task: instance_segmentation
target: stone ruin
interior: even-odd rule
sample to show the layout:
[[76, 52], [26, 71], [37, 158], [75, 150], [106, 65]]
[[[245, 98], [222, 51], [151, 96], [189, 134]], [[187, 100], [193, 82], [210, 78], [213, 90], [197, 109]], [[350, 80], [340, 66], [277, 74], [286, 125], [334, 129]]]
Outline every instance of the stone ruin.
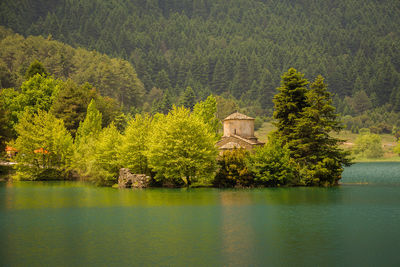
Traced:
[[144, 174], [132, 174], [128, 168], [121, 168], [119, 174], [118, 183], [118, 187], [121, 188], [145, 188], [149, 187], [150, 179], [150, 177]]

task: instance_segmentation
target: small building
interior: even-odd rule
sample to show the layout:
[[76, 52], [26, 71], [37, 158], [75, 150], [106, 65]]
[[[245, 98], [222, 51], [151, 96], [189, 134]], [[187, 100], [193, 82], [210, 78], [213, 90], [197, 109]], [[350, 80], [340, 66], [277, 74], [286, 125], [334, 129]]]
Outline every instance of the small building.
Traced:
[[218, 149], [222, 152], [226, 150], [231, 150], [235, 148], [242, 148], [247, 150], [251, 150], [258, 146], [262, 146], [265, 144], [259, 141], [254, 135], [254, 121], [255, 119], [240, 113], [236, 112], [226, 117], [223, 121], [223, 125], [224, 133], [221, 140], [217, 143]]
[[6, 146], [5, 152], [6, 151], [8, 159], [9, 158], [13, 158], [18, 152], [18, 150], [10, 146]]

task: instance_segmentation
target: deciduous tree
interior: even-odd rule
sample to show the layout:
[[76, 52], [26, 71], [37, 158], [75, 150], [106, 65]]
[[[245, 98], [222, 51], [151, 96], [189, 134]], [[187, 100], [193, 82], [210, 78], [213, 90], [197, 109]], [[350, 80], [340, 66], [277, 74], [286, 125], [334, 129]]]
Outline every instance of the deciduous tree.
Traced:
[[149, 174], [150, 172], [148, 164], [147, 152], [149, 148], [149, 138], [153, 129], [152, 124], [152, 118], [148, 115], [141, 115], [137, 114], [134, 118], [130, 120], [123, 136], [121, 144], [118, 149], [118, 157], [120, 161], [121, 166], [125, 168], [129, 168], [131, 172], [136, 173], [145, 174]]
[[212, 176], [215, 168], [217, 152], [215, 145], [215, 135], [211, 132], [209, 127], [199, 118], [190, 114], [190, 110], [180, 107], [175, 107], [164, 117], [159, 119], [155, 124], [149, 142], [149, 148], [147, 155], [149, 162], [149, 166], [157, 173], [156, 180], [165, 180], [178, 184], [183, 183], [189, 186], [195, 181], [202, 177]]
[[63, 121], [54, 117], [55, 116], [45, 111], [38, 110], [36, 114], [26, 111], [24, 112], [15, 128], [18, 135], [18, 137], [13, 145], [18, 151], [16, 159], [17, 163], [17, 169], [16, 178], [32, 180], [41, 179], [54, 179], [61, 178], [65, 175], [71, 159], [73, 146], [73, 139], [64, 126]]

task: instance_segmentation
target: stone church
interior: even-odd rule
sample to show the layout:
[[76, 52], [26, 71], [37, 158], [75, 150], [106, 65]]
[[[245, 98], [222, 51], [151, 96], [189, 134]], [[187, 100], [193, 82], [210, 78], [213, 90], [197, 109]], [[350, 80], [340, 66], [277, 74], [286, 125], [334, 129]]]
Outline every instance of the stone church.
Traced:
[[255, 119], [240, 113], [236, 112], [226, 117], [223, 121], [223, 125], [224, 133], [222, 139], [216, 143], [221, 153], [226, 150], [231, 150], [235, 148], [242, 148], [247, 150], [251, 150], [258, 146], [262, 146], [265, 144], [259, 141], [254, 135], [254, 120]]

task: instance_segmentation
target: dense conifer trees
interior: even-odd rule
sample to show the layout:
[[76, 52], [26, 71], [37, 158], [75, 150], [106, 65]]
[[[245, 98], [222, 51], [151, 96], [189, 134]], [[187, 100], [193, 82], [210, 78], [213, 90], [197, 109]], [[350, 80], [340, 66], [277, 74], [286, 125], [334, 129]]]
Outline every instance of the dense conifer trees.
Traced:
[[282, 76], [282, 86], [278, 88], [279, 92], [274, 99], [275, 106], [274, 117], [276, 121], [277, 130], [273, 133], [289, 148], [290, 156], [296, 164], [298, 179], [295, 183], [310, 185], [333, 185], [341, 178], [341, 174], [343, 170], [343, 165], [348, 165], [350, 161], [348, 153], [339, 148], [339, 144], [344, 141], [331, 136], [332, 132], [339, 132], [342, 128], [341, 123], [332, 104], [331, 94], [328, 92], [322, 76], [318, 76], [314, 82], [308, 87], [308, 81], [303, 78], [303, 74], [292, 68]]
[[[259, 98], [263, 109], [272, 107], [271, 99], [279, 82], [280, 74], [291, 66], [301, 69], [311, 77], [321, 73], [330, 85], [331, 92], [338, 94], [341, 99], [363, 89], [369, 98], [375, 92], [378, 106], [391, 102], [391, 93], [399, 89], [400, 76], [399, 1], [390, 0], [383, 3], [370, 0], [307, 1], [281, 0], [264, 1], [254, 0], [220, 1], [202, 0], [162, 1], [124, 0], [113, 1], [111, 5], [103, 0], [86, 1], [46, 0], [29, 1], [23, 4], [10, 0], [1, 2], [0, 15], [0, 24], [25, 35], [39, 35], [75, 46], [81, 46], [128, 60], [135, 68], [148, 93], [154, 86], [164, 90], [168, 88], [173, 98], [178, 97], [187, 86], [191, 86], [198, 97], [200, 91], [207, 90], [218, 95], [228, 91], [237, 98]], [[72, 78], [79, 83], [90, 82], [104, 95], [115, 97], [126, 106], [141, 104], [140, 97], [127, 96], [122, 85], [129, 84], [126, 88], [135, 87], [134, 95], [140, 95], [139, 85], [131, 86], [135, 82], [121, 79], [123, 73], [119, 73], [114, 64], [95, 64], [102, 72], [94, 73], [92, 64], [85, 63], [87, 57], [80, 55], [81, 61], [77, 60], [68, 48], [62, 48], [58, 45], [54, 51], [39, 50], [40, 57], [34, 49], [28, 49], [46, 68], [58, 78], [66, 78], [76, 68], [82, 66], [85, 79]], [[24, 74], [26, 69], [33, 60], [29, 55], [27, 63], [20, 62], [21, 57], [15, 51], [20, 47], [19, 40], [8, 40], [1, 43], [0, 77], [3, 87], [10, 87], [20, 73]], [[120, 77], [101, 80], [110, 71]], [[18, 68], [9, 62], [14, 53]], [[43, 60], [45, 54], [50, 55], [51, 59]], [[25, 44], [38, 40], [29, 39]], [[270, 72], [269, 77], [265, 77], [265, 72]], [[102, 57], [93, 53], [97, 59]], [[113, 92], [110, 88], [119, 88]]]

